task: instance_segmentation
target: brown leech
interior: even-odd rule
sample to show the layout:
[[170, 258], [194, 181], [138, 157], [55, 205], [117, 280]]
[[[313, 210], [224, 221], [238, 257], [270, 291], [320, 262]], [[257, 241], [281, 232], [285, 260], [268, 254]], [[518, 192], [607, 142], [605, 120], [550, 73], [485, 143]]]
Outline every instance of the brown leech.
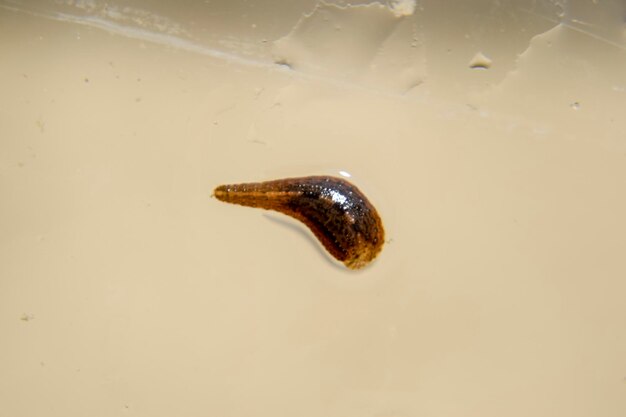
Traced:
[[375, 208], [359, 189], [344, 179], [327, 176], [311, 176], [307, 177], [282, 179], [257, 183], [248, 183], [217, 186], [213, 193], [217, 199], [225, 202], [281, 212], [303, 222], [314, 234], [331, 255], [351, 269], [358, 269], [365, 266], [374, 259], [381, 250], [384, 242], [384, 231], [382, 222]]

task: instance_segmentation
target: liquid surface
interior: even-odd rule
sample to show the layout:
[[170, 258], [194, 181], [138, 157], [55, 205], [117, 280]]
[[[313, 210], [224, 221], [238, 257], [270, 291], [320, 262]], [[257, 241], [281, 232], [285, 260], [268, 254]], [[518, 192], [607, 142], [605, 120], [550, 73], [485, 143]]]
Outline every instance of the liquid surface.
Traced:
[[[239, 417], [624, 417], [626, 413], [626, 302], [626, 192], [626, 64], [623, 1], [423, 0], [398, 9], [348, 6], [364, 0], [339, 0], [326, 7], [313, 0], [105, 0], [0, 0], [0, 417], [130, 417], [212, 416]], [[265, 220], [263, 213], [211, 200], [208, 188], [221, 183], [320, 174], [338, 175], [338, 168], [350, 172], [383, 216], [387, 243], [375, 263], [353, 275], [327, 265], [325, 252], [304, 227], [290, 228]], [[478, 52], [490, 60], [489, 67], [469, 68]]]

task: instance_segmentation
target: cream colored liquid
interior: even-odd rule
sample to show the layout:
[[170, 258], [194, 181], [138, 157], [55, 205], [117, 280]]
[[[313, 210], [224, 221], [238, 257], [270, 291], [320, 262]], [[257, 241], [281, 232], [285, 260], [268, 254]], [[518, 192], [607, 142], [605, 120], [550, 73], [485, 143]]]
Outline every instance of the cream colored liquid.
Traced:
[[[380, 6], [317, 5], [314, 1], [130, 2], [1, 1], [0, 9], [0, 416], [308, 416], [315, 417], [514, 416], [623, 417], [626, 411], [626, 63], [623, 2], [455, 2], [427, 1]], [[209, 196], [218, 184], [317, 174], [347, 172], [381, 212], [389, 241], [373, 265], [357, 274], [335, 266], [302, 226], [289, 227], [260, 211], [222, 204]]]

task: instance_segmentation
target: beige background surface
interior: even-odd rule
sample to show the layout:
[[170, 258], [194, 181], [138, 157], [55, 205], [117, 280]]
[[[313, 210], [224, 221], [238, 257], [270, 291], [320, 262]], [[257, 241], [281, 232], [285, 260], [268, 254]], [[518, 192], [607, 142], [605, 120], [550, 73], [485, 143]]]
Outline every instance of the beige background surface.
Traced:
[[[493, 416], [623, 417], [626, 413], [626, 54], [624, 1], [423, 1], [347, 7], [304, 1], [106, 2], [1, 0], [0, 17], [0, 417], [75, 416], [319, 416], [332, 417]], [[336, 175], [341, 170], [349, 172], [382, 213], [389, 241], [378, 260], [363, 272], [351, 273], [335, 265], [303, 228], [276, 215], [220, 203], [209, 197], [217, 184], [324, 173]], [[489, 69], [468, 68], [478, 52], [492, 60]]]

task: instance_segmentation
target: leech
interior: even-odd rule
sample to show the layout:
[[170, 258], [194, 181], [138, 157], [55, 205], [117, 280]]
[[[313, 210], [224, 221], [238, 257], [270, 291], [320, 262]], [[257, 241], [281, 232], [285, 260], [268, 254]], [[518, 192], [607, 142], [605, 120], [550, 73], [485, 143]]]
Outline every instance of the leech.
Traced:
[[344, 179], [326, 176], [312, 176], [308, 177], [283, 179], [257, 183], [248, 183], [217, 186], [213, 195], [219, 200], [229, 203], [281, 212], [302, 222], [308, 227], [331, 255], [350, 269], [359, 269], [370, 263], [380, 252], [384, 243], [384, 229], [380, 218], [375, 208], [358, 188]]

